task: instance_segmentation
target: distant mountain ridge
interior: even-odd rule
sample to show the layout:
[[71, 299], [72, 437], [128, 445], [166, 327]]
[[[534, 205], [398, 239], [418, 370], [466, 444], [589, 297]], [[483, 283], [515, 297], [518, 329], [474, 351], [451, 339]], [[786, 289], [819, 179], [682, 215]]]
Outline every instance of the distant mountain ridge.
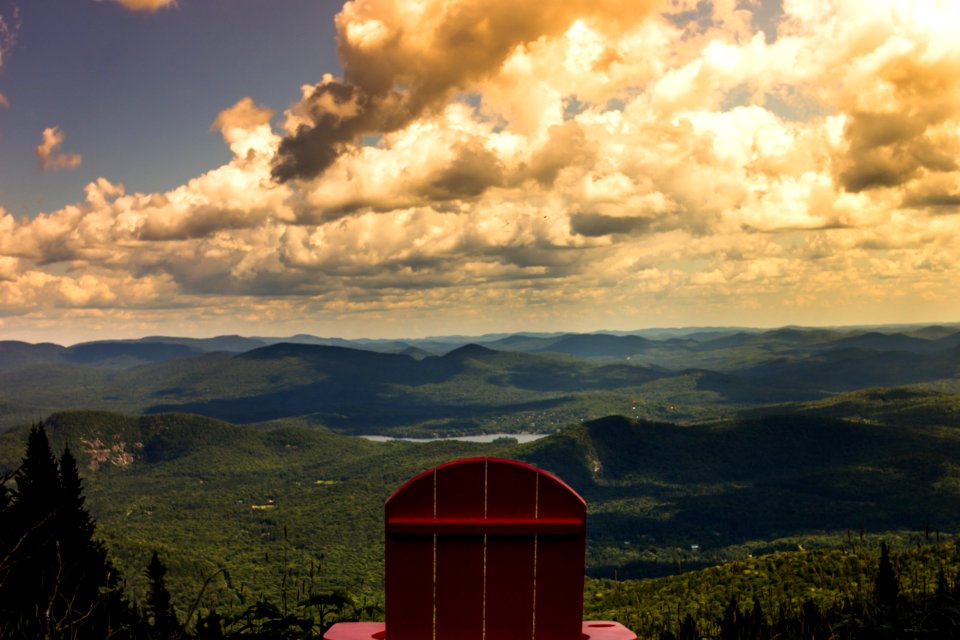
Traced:
[[[480, 344], [496, 350], [567, 353], [583, 357], [615, 357], [639, 353], [649, 347], [667, 345], [691, 348], [698, 345], [712, 349], [751, 344], [789, 344], [810, 346], [816, 344], [829, 348], [855, 347], [882, 350], [900, 350], [924, 352], [960, 345], [960, 324], [954, 325], [920, 325], [885, 327], [808, 328], [790, 327], [769, 330], [738, 328], [699, 328], [651, 329], [632, 331], [603, 331], [587, 333], [559, 332], [546, 333], [528, 332], [489, 334], [478, 336], [449, 336], [403, 339], [349, 339], [301, 334], [283, 337], [224, 335], [206, 338], [155, 335], [132, 339], [101, 340], [76, 344], [65, 349], [89, 353], [99, 349], [123, 350], [115, 345], [127, 345], [130, 354], [137, 354], [138, 345], [157, 344], [186, 346], [198, 352], [219, 352], [240, 353], [279, 343], [337, 346], [383, 352], [398, 352], [412, 348], [439, 355], [467, 344]], [[59, 347], [50, 343], [33, 345], [18, 341], [0, 341], [5, 347]]]
[[349, 433], [436, 433], [515, 430], [552, 431], [570, 423], [615, 413], [656, 420], [690, 423], [714, 420], [749, 408], [787, 402], [808, 402], [864, 388], [921, 385], [948, 393], [960, 393], [960, 330], [937, 324], [889, 331], [785, 327], [777, 330], [682, 330], [626, 333], [550, 334], [526, 333], [400, 341], [347, 340], [299, 335], [288, 339], [233, 336], [194, 339], [153, 336], [140, 339], [84, 343], [68, 346], [0, 341], [0, 430], [66, 408], [81, 407], [137, 413], [192, 412], [244, 424], [297, 416], [318, 424]]

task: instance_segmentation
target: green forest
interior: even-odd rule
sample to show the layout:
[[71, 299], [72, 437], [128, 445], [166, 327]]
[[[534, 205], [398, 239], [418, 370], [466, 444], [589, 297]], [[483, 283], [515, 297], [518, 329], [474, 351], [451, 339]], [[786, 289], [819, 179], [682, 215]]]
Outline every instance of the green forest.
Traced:
[[[698, 529], [672, 517], [687, 539], [654, 542], [665, 530], [643, 525], [656, 510], [653, 498], [629, 497], [652, 482], [621, 461], [637, 457], [639, 441], [661, 461], [643, 468], [664, 482], [690, 472], [675, 468], [668, 450], [693, 446], [685, 441], [655, 444], [655, 433], [680, 429], [683, 437], [710, 439], [712, 465], [692, 476], [691, 497], [702, 500], [703, 487], [734, 471], [724, 468], [723, 435], [745, 429], [759, 446], [763, 440], [749, 430], [772, 427], [751, 422], [688, 432], [689, 428], [611, 418], [565, 429], [557, 435], [528, 445], [441, 442], [429, 445], [380, 444], [290, 425], [258, 430], [183, 414], [133, 418], [91, 411], [53, 415], [45, 424], [7, 434], [2, 441], [7, 474], [3, 483], [0, 585], [3, 607], [0, 637], [87, 638], [318, 638], [335, 620], [382, 619], [382, 503], [386, 493], [422, 468], [465, 455], [504, 455], [542, 462], [570, 478], [591, 502], [591, 531], [584, 619], [618, 619], [644, 638], [953, 638], [960, 609], [960, 557], [949, 527], [958, 510], [944, 514], [943, 528], [876, 530], [916, 512], [892, 510], [863, 529], [766, 539], [763, 525], [739, 536], [757, 539], [711, 548], [685, 544]], [[828, 458], [819, 466], [834, 469], [871, 455], [888, 456], [921, 443], [914, 432], [910, 445], [888, 435], [877, 444], [878, 452]], [[836, 430], [846, 423], [784, 417], [784, 430], [812, 429], [808, 439], [824, 444], [826, 428]], [[612, 540], [644, 531], [646, 566]], [[763, 451], [772, 469], [752, 468], [754, 480], [774, 473], [778, 451]], [[661, 576], [634, 580], [608, 574], [615, 560], [625, 572]], [[949, 439], [938, 434], [930, 445], [950, 457]], [[794, 459], [799, 451], [796, 439], [783, 443]]]
[[[317, 638], [336, 620], [379, 619], [383, 614], [383, 503], [407, 479], [438, 464], [473, 455], [517, 459], [558, 475], [588, 502], [584, 619], [620, 620], [644, 638], [945, 638], [957, 636], [960, 511], [960, 333], [952, 326], [899, 332], [808, 330], [683, 332], [669, 335], [523, 335], [491, 337], [479, 345], [440, 342], [348, 344], [257, 342], [235, 339], [106, 342], [69, 347], [0, 342], [0, 638]], [[483, 433], [544, 434], [530, 443], [504, 436], [486, 444], [443, 438], [430, 442], [372, 442], [357, 435], [451, 435]]]

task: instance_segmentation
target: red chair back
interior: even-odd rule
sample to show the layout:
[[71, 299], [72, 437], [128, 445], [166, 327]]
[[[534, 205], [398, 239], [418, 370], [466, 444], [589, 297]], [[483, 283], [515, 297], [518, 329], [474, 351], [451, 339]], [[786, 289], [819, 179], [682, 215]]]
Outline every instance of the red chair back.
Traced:
[[385, 612], [391, 640], [580, 640], [584, 576], [586, 505], [583, 499], [565, 483], [549, 473], [520, 462], [494, 458], [471, 458], [442, 465], [419, 474], [397, 490], [385, 503]]

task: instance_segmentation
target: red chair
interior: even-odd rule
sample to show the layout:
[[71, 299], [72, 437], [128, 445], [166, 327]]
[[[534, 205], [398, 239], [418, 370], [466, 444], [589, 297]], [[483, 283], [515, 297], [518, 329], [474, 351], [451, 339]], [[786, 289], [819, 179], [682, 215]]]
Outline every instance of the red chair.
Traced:
[[492, 458], [470, 458], [441, 465], [412, 478], [388, 498], [385, 507], [385, 623], [337, 623], [324, 635], [325, 640], [623, 640], [636, 640], [636, 635], [618, 623], [605, 621], [582, 622], [585, 544], [586, 504], [574, 490], [551, 474], [521, 462]]

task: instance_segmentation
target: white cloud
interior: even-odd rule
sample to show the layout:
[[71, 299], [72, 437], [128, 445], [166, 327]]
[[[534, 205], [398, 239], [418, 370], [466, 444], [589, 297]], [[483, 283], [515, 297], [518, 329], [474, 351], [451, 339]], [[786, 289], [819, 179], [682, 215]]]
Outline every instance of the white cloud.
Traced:
[[[178, 4], [178, 0], [108, 0], [118, 4], [129, 10], [140, 11], [154, 12], [164, 8], [174, 7]], [[97, 0], [102, 2], [103, 0]]]
[[41, 171], [47, 171], [53, 169], [66, 169], [70, 170], [78, 168], [82, 162], [82, 155], [74, 153], [61, 153], [60, 148], [64, 140], [64, 135], [59, 126], [43, 129], [41, 144], [36, 147], [36, 151]]

